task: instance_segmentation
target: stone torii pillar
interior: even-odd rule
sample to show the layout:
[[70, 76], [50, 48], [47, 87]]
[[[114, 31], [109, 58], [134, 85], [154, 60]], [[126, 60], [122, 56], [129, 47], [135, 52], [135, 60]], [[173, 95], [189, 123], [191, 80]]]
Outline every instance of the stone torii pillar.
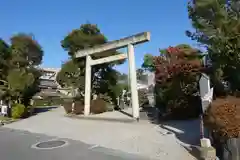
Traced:
[[[91, 89], [91, 66], [99, 64], [106, 63], [118, 60], [120, 60], [128, 58], [129, 62], [130, 83], [131, 87], [131, 96], [132, 100], [133, 116], [134, 118], [139, 119], [139, 106], [138, 99], [137, 84], [136, 71], [135, 62], [134, 49], [134, 45], [135, 45], [146, 42], [150, 40], [150, 33], [148, 32], [144, 32], [132, 36], [109, 42], [105, 44], [86, 49], [82, 50], [79, 50], [75, 55], [76, 58], [78, 58], [86, 56], [86, 61], [85, 82], [85, 89], [84, 110], [84, 115], [87, 116], [90, 114]], [[92, 54], [104, 52], [110, 50], [123, 48], [127, 47], [128, 51], [127, 55], [125, 54], [121, 54], [107, 57], [94, 60], [91, 57]]]

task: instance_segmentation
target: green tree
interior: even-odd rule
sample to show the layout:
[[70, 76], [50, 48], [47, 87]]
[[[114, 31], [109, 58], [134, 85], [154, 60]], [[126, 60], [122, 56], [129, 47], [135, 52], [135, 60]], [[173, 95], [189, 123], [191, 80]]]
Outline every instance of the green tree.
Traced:
[[40, 78], [42, 74], [41, 73], [38, 68], [34, 67], [30, 67], [32, 68], [28, 68], [27, 72], [28, 74], [28, 78], [29, 76], [31, 77], [33, 76], [34, 81], [30, 84], [32, 85], [28, 85], [28, 87], [24, 89], [24, 91], [22, 93], [22, 103], [26, 106], [28, 106], [30, 102], [30, 101], [35, 94], [41, 91], [39, 87], [40, 83]]
[[[85, 57], [76, 59], [74, 54], [79, 50], [85, 49], [91, 47], [107, 43], [107, 39], [97, 26], [98, 25], [90, 24], [82, 24], [79, 29], [75, 29], [62, 40], [61, 44], [65, 51], [67, 51], [69, 56], [71, 60], [70, 64], [66, 63], [62, 66], [62, 70], [59, 73], [58, 77], [58, 82], [65, 85], [69, 86], [73, 85], [78, 87], [84, 93], [85, 73]], [[92, 93], [99, 94], [108, 93], [109, 96], [113, 96], [112, 94], [113, 86], [117, 84], [117, 75], [113, 67], [118, 64], [121, 64], [125, 61], [117, 61], [113, 62], [107, 63], [92, 66]], [[92, 59], [96, 59], [105, 57], [118, 54], [120, 53], [114, 50], [110, 51], [104, 52], [92, 55]], [[72, 80], [67, 80], [68, 75]], [[66, 74], [64, 70], [67, 70]]]
[[[11, 69], [10, 67], [9, 75], [13, 74], [12, 76], [10, 77], [14, 78], [14, 76], [23, 78], [26, 82], [28, 87], [24, 87], [26, 83], [21, 83], [21, 97], [25, 105], [28, 105], [31, 98], [33, 96], [39, 91], [38, 87], [40, 82], [39, 79], [41, 75], [40, 71], [36, 69], [38, 65], [40, 65], [42, 61], [43, 55], [43, 51], [41, 47], [37, 41], [35, 40], [33, 35], [21, 33], [15, 35], [11, 37], [11, 56], [10, 63]], [[14, 75], [11, 70], [19, 70], [18, 72], [14, 71]], [[19, 87], [15, 89], [19, 90]]]
[[187, 35], [201, 44], [206, 48], [210, 58], [212, 62], [213, 73], [219, 69], [223, 73], [221, 79], [225, 80], [230, 82], [233, 90], [240, 90], [240, 75], [238, 71], [240, 67], [240, 37], [239, 39], [240, 31], [240, 5], [239, 0], [202, 0], [196, 0], [189, 3], [188, 7], [189, 15], [192, 25], [196, 30], [195, 32], [186, 31]]
[[79, 66], [71, 60], [70, 60], [66, 62], [62, 65], [62, 67], [60, 71], [57, 75], [57, 81], [61, 86], [62, 87], [68, 87], [81, 88], [83, 91], [84, 87], [83, 89], [84, 86], [79, 86], [85, 82], [83, 82], [81, 81], [85, 79], [83, 78], [85, 77], [81, 76], [81, 68], [77, 67]]
[[0, 39], [0, 79], [2, 80], [6, 80], [6, 77], [8, 68], [8, 64], [10, 56], [10, 48], [9, 46], [4, 40]]
[[[80, 70], [82, 69], [78, 67], [77, 63], [74, 63], [73, 60], [69, 60], [63, 64], [61, 69], [58, 73], [56, 79], [60, 86], [67, 89], [70, 89], [72, 94], [76, 88], [77, 89], [81, 92], [82, 91], [84, 91], [84, 84], [85, 78], [83, 74], [83, 71]], [[83, 99], [82, 94], [77, 95]]]
[[7, 80], [9, 65], [10, 55], [11, 57], [10, 47], [4, 40], [0, 39], [0, 57], [1, 55], [0, 60], [0, 96], [2, 100], [6, 99], [10, 99], [9, 98], [10, 93], [8, 89], [9, 89]]
[[144, 61], [142, 65], [142, 68], [146, 70], [151, 71], [151, 72], [155, 70], [154, 65], [154, 56], [150, 54], [145, 54], [144, 57], [143, 61]]
[[20, 103], [21, 103], [21, 99], [25, 90], [27, 90], [28, 87], [32, 86], [32, 85], [34, 82], [34, 75], [31, 73], [26, 72], [26, 70], [22, 69], [12, 69], [14, 70], [10, 70], [7, 77], [8, 87], [12, 97]]
[[38, 43], [38, 42], [34, 40], [32, 35], [31, 35], [20, 33], [21, 34], [17, 34], [11, 37], [11, 47], [12, 57], [11, 61], [13, 66], [17, 65], [17, 67], [34, 66], [40, 65], [42, 61], [43, 55], [43, 51], [41, 47]]
[[[202, 59], [205, 55], [201, 53], [201, 51], [195, 48], [192, 48], [190, 45], [186, 44], [180, 44], [174, 47], [170, 47], [166, 49], [167, 48], [161, 49], [159, 49], [159, 56], [160, 56], [168, 58], [174, 55], [168, 54], [171, 52], [171, 48], [177, 49], [179, 54], [180, 52], [181, 54], [181, 55], [189, 59], [197, 59], [201, 61], [202, 61]], [[148, 71], [153, 72], [156, 70], [156, 65], [154, 64], [157, 57], [150, 54], [145, 54], [144, 57], [143, 61], [142, 68]]]
[[38, 84], [39, 86], [39, 78], [41, 75], [36, 66], [40, 64], [42, 60], [43, 52], [40, 45], [30, 35], [24, 34], [17, 34], [10, 38], [11, 42], [10, 46], [2, 40], [0, 40], [0, 49], [1, 59], [0, 63], [1, 77], [1, 98], [4, 100], [9, 101], [9, 100], [13, 101], [17, 100], [17, 101], [22, 103], [27, 106], [30, 100], [34, 94], [39, 91]]

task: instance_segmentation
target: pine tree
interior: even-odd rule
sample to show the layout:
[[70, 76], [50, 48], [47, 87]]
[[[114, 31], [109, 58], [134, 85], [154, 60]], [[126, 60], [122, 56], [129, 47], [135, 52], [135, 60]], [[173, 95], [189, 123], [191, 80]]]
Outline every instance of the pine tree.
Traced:
[[[85, 57], [76, 59], [75, 55], [78, 50], [82, 50], [91, 47], [107, 43], [107, 39], [97, 26], [98, 25], [86, 23], [80, 26], [80, 28], [74, 30], [64, 38], [61, 42], [63, 49], [67, 51], [70, 58], [70, 61], [64, 64], [63, 65], [61, 70], [58, 75], [58, 82], [63, 85], [70, 87], [74, 87], [79, 89], [83, 94], [85, 83]], [[118, 79], [117, 73], [113, 68], [115, 65], [123, 63], [125, 61], [116, 61], [114, 62], [106, 63], [92, 66], [92, 93], [97, 94], [108, 94], [108, 96], [114, 97], [113, 89], [117, 82], [117, 77]], [[120, 53], [115, 50], [110, 50], [112, 51], [108, 51], [91, 55], [92, 59], [96, 59], [105, 57], [118, 54]], [[68, 77], [70, 77], [70, 81]]]
[[212, 62], [213, 71], [221, 70], [223, 73], [222, 79], [229, 81], [234, 89], [240, 89], [240, 76], [238, 72], [240, 68], [240, 5], [240, 0], [197, 0], [191, 1], [188, 5], [189, 17], [192, 23], [193, 28], [195, 28], [195, 32], [186, 31], [186, 34], [194, 40], [198, 42], [206, 48], [210, 58]]

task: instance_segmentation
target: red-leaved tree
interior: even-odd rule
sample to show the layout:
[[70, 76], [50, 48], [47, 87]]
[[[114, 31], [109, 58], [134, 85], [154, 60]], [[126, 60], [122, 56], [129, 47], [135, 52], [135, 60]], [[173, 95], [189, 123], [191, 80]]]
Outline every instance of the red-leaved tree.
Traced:
[[161, 51], [161, 55], [154, 57], [155, 76], [156, 82], [156, 93], [159, 99], [156, 101], [160, 102], [160, 106], [164, 106], [164, 110], [172, 115], [177, 118], [183, 118], [194, 117], [198, 115], [200, 107], [199, 108], [200, 103], [198, 93], [198, 81], [200, 73], [203, 68], [200, 51], [196, 49], [194, 49], [187, 45], [180, 45], [175, 47], [170, 47], [166, 49]]

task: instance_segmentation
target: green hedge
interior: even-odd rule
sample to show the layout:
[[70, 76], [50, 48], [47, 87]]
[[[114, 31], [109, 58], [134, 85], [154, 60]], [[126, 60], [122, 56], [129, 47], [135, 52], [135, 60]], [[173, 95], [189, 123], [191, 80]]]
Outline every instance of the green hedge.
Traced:
[[[182, 87], [178, 87], [180, 86], [173, 83], [170, 85], [166, 85], [156, 84], [155, 89], [155, 93], [156, 105], [162, 113], [166, 116], [161, 118], [174, 119], [182, 119], [180, 120], [187, 119], [198, 118], [201, 112], [201, 101], [200, 96], [194, 94], [194, 92], [196, 92], [197, 85], [191, 85], [195, 83], [188, 83], [189, 87], [190, 85], [192, 87], [184, 88], [184, 87], [188, 86], [186, 85]], [[183, 91], [187, 91], [187, 93], [185, 92]]]
[[[100, 98], [95, 99], [97, 100], [92, 100], [91, 102], [90, 111], [91, 113], [96, 114], [102, 113], [108, 111], [108, 103], [104, 100]], [[83, 114], [84, 110], [84, 102], [79, 100], [77, 101], [75, 101], [75, 105], [74, 109], [73, 114]], [[67, 113], [72, 113], [72, 100], [70, 99], [65, 99], [63, 105], [64, 108], [66, 113], [69, 114]]]
[[22, 104], [14, 104], [12, 107], [12, 111], [11, 115], [12, 113], [12, 118], [16, 119], [23, 118], [25, 115], [27, 111], [27, 108]]

